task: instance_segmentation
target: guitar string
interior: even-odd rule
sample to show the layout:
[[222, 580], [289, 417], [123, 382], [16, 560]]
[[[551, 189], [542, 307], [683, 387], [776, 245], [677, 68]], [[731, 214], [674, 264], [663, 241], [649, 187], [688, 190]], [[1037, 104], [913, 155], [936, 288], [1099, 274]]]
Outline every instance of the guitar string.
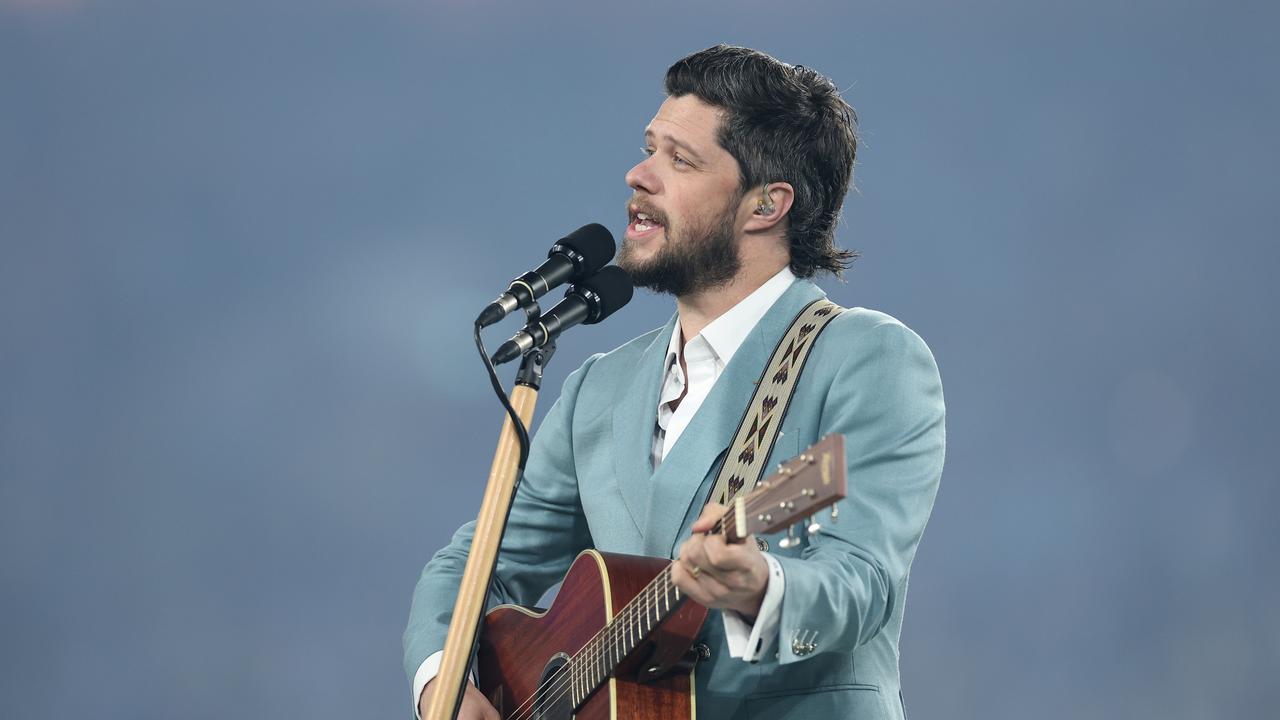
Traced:
[[[586, 652], [575, 658], [576, 663], [568, 676], [545, 691], [542, 698], [532, 698], [535, 702], [530, 711], [535, 715], [552, 703], [558, 702], [568, 691], [576, 695], [581, 689], [583, 699], [595, 690], [599, 682], [607, 678], [611, 672], [605, 668], [616, 667], [615, 657], [629, 655], [665, 617], [661, 613], [660, 604], [664, 599], [669, 613], [672, 589], [676, 591], [677, 611], [680, 600], [679, 591], [671, 582], [669, 565], [641, 593], [606, 629], [611, 632], [602, 635], [594, 643], [583, 648]], [[645, 631], [641, 621], [648, 622], [651, 615], [655, 618], [654, 626]], [[621, 652], [634, 637], [635, 643], [627, 653]], [[563, 687], [566, 681], [573, 689]]]
[[[615, 618], [613, 622], [608, 623], [599, 631], [567, 662], [559, 668], [548, 681], [562, 674], [562, 680], [556, 683], [557, 687], [549, 688], [540, 699], [537, 691], [516, 710], [524, 714], [512, 716], [512, 720], [521, 720], [525, 717], [545, 709], [548, 704], [558, 701], [568, 692], [573, 692], [576, 683], [587, 680], [589, 676], [585, 671], [595, 669], [597, 662], [604, 658], [606, 651], [615, 651], [626, 637], [619, 637], [616, 627], [623, 624], [624, 615], [635, 616], [640, 604], [633, 599]], [[645, 600], [657, 600], [652, 594], [658, 587], [658, 580], [662, 581], [664, 596], [671, 591], [670, 564], [636, 595], [645, 595]], [[711, 532], [716, 532], [723, 529], [725, 523], [736, 510], [731, 508], [713, 526]], [[762, 508], [753, 498], [744, 498], [744, 511], [749, 502], [752, 506], [749, 512], [754, 513]], [[588, 689], [584, 698], [597, 688], [594, 684], [583, 682], [583, 687]], [[664, 619], [655, 613], [656, 625], [650, 628], [649, 633]], [[572, 669], [567, 673], [562, 672], [564, 668], [569, 668], [576, 663], [578, 667]], [[782, 502], [789, 502], [798, 497], [793, 495]], [[772, 507], [774, 501], [770, 501], [762, 507]], [[642, 636], [637, 632], [638, 642], [648, 636]], [[532, 708], [524, 709], [531, 702], [535, 703]], [[678, 586], [675, 590], [678, 600], [679, 592]], [[606, 679], [612, 672], [604, 672]], [[616, 663], [610, 662], [609, 665], [616, 667]], [[607, 644], [601, 645], [604, 640]]]
[[[604, 651], [619, 647], [615, 632], [604, 632], [623, 625], [634, 627], [638, 645], [644, 638], [640, 631], [640, 607], [658, 586], [658, 580], [662, 581], [664, 593], [669, 592], [672, 587], [670, 583], [670, 566], [668, 565], [638, 593], [636, 598], [619, 612], [613, 621], [606, 625], [548, 679], [548, 688], [540, 698], [537, 691], [519, 707], [510, 720], [518, 720], [546, 709], [548, 704], [559, 700], [567, 692], [566, 683], [575, 690], [578, 683], [586, 690], [588, 670], [595, 669], [598, 660], [604, 656]], [[559, 682], [550, 683], [557, 675], [561, 675]], [[602, 646], [600, 640], [609, 640], [609, 645]], [[534, 707], [524, 708], [532, 702]], [[584, 696], [596, 688], [592, 687]], [[647, 617], [648, 611], [642, 612]]]
[[[570, 659], [548, 678], [548, 691], [540, 695], [537, 691], [516, 709], [510, 720], [524, 720], [545, 709], [550, 704], [560, 700], [567, 693], [573, 692], [575, 684], [583, 680], [584, 698], [597, 688], [592, 684], [585, 682], [589, 676], [586, 670], [595, 669], [596, 664], [605, 657], [606, 651], [616, 651], [628, 637], [619, 635], [616, 628], [634, 619], [637, 629], [639, 624], [637, 599], [657, 601], [661, 598], [649, 597], [658, 590], [658, 581], [662, 581], [663, 598], [673, 589], [670, 580], [670, 568], [674, 561], [667, 566], [628, 603], [619, 613], [580, 648]], [[742, 508], [749, 514], [757, 514], [761, 510], [773, 507], [776, 501], [746, 497]], [[731, 507], [715, 523], [710, 532], [719, 533], [736, 512], [736, 508]], [[655, 613], [656, 623], [647, 631], [651, 633], [664, 618]], [[780, 502], [787, 503], [805, 495], [793, 495]], [[637, 630], [637, 647], [646, 637]], [[675, 590], [678, 601], [680, 591], [676, 586]], [[647, 621], [648, 610], [643, 614]], [[524, 708], [532, 702], [532, 707]], [[605, 678], [611, 673], [606, 671]]]
[[[596, 668], [596, 661], [603, 655], [594, 636], [570, 661], [558, 668], [556, 674], [563, 676], [559, 678], [553, 677], [548, 679], [547, 688], [540, 697], [536, 693], [518, 708], [512, 719], [524, 717], [528, 713], [536, 714], [545, 709], [548, 704], [559, 700], [565, 693], [564, 685], [566, 681], [572, 688], [571, 692], [577, 693], [579, 687], [586, 688], [587, 672]], [[629, 633], [634, 627], [635, 636], [639, 636], [639, 611], [651, 595], [650, 589], [655, 587], [654, 582], [669, 576], [669, 568], [664, 568], [663, 572], [641, 591], [636, 598], [639, 602], [630, 603], [615, 617], [614, 621], [602, 629], [615, 629], [619, 626], [625, 626]], [[532, 708], [525, 708], [530, 702], [534, 703]], [[599, 632], [596, 637], [604, 637]]]
[[[587, 681], [587, 671], [596, 669], [598, 663], [608, 651], [613, 655], [620, 655], [618, 651], [622, 643], [631, 639], [633, 627], [636, 646], [648, 636], [640, 630], [640, 617], [648, 621], [649, 607], [656, 608], [659, 598], [654, 596], [655, 591], [661, 589], [662, 599], [666, 599], [674, 588], [679, 603], [679, 589], [671, 586], [670, 563], [628, 603], [616, 617], [584, 645], [562, 669], [577, 664], [557, 687], [550, 688], [540, 700], [536, 693], [517, 710], [524, 710], [524, 706], [534, 701], [534, 706], [527, 711], [535, 713], [544, 709], [547, 703], [557, 701], [565, 694], [564, 681], [569, 684], [573, 693], [580, 684], [585, 689], [589, 687], [588, 693], [595, 690], [595, 686]], [[732, 512], [727, 512], [713, 525], [712, 532], [719, 532]], [[662, 618], [655, 612], [656, 623], [661, 624]], [[625, 631], [621, 636], [616, 630], [619, 626]], [[652, 632], [656, 624], [647, 631]], [[666, 608], [670, 611], [669, 600]]]
[[[526, 712], [535, 713], [544, 709], [548, 703], [558, 701], [568, 692], [577, 691], [579, 684], [587, 690], [584, 698], [596, 689], [596, 684], [585, 682], [591, 675], [586, 671], [617, 665], [611, 658], [618, 654], [622, 643], [630, 640], [631, 635], [618, 633], [619, 626], [625, 633], [631, 625], [639, 626], [639, 615], [642, 611], [647, 622], [649, 610], [640, 606], [645, 605], [656, 609], [658, 600], [665, 600], [674, 588], [679, 603], [679, 589], [671, 587], [670, 578], [670, 564], [617, 615], [614, 621], [605, 626], [574, 655], [562, 668], [569, 668], [574, 665], [563, 680], [554, 684], [560, 687], [550, 687], [540, 699], [537, 694], [521, 705], [520, 711], [532, 701], [535, 705]], [[731, 513], [727, 512], [713, 525], [712, 532], [722, 530]], [[749, 498], [744, 500], [744, 510], [750, 501], [752, 514], [761, 509], [758, 503]], [[649, 629], [649, 633], [665, 619], [659, 612], [654, 613], [655, 625]], [[637, 646], [646, 636], [636, 630]], [[655, 597], [653, 592], [662, 589], [662, 598]], [[608, 664], [600, 663], [607, 653], [609, 658]], [[562, 674], [560, 668], [552, 677]], [[670, 612], [670, 604], [668, 600], [666, 612]], [[797, 496], [792, 496], [783, 502], [790, 501]], [[606, 670], [605, 679], [612, 673]], [[764, 506], [772, 507], [772, 500]], [[566, 681], [571, 688], [563, 687]]]
[[[511, 716], [512, 720], [522, 720], [535, 715], [561, 699], [567, 693], [575, 693], [580, 686], [583, 690], [583, 699], [596, 690], [596, 684], [586, 682], [590, 679], [589, 671], [604, 668], [598, 662], [612, 651], [615, 656], [622, 642], [630, 639], [630, 636], [619, 637], [617, 632], [604, 633], [605, 630], [614, 630], [623, 624], [634, 628], [637, 641], [632, 651], [648, 636], [640, 630], [641, 614], [647, 619], [650, 610], [641, 606], [657, 607], [657, 600], [652, 591], [658, 589], [660, 580], [664, 596], [673, 589], [679, 592], [670, 582], [670, 566], [666, 566], [625, 608], [572, 658], [551, 677], [562, 675], [557, 683], [548, 678], [548, 688], [540, 698], [536, 692], [517, 709], [522, 712]], [[601, 680], [607, 679], [611, 672], [606, 672]], [[605, 640], [608, 644], [602, 646], [598, 640]], [[561, 671], [572, 668], [567, 674]], [[525, 708], [532, 701], [533, 707]], [[656, 623], [648, 632], [656, 628]], [[610, 660], [608, 665], [616, 665]]]

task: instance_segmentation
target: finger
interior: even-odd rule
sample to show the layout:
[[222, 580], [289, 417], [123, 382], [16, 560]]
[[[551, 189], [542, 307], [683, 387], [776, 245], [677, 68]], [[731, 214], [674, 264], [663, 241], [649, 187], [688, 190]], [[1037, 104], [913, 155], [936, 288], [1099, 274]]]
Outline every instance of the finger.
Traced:
[[481, 718], [481, 720], [501, 720], [500, 715], [490, 702], [476, 686], [468, 682], [464, 695], [463, 705], [459, 711], [459, 717]]
[[699, 591], [708, 599], [703, 604], [709, 607], [725, 607], [733, 594], [732, 590], [714, 575], [704, 572], [697, 579], [699, 586]]
[[705, 538], [701, 536], [696, 536], [685, 543], [682, 547], [679, 559], [686, 565], [686, 569], [690, 570], [694, 567], [697, 567], [704, 571], [708, 570], [710, 565], [705, 552]]
[[678, 584], [679, 590], [689, 599], [703, 606], [708, 606], [712, 599], [702, 588], [697, 581], [690, 578], [687, 571], [684, 576], [685, 580], [685, 584]]
[[[700, 582], [705, 578], [712, 578], [721, 586], [732, 587], [741, 584], [732, 580], [735, 576], [734, 571], [727, 571], [717, 568], [711, 561], [704, 551], [707, 545], [703, 544], [699, 550], [698, 554], [688, 556], [685, 561], [690, 575], [695, 581]], [[708, 586], [703, 583], [702, 588], [706, 590]]]
[[680, 590], [691, 600], [707, 607], [716, 607], [720, 600], [723, 585], [712, 579], [704, 572], [696, 576], [682, 563], [673, 564], [672, 579]]
[[709, 536], [703, 544], [702, 549], [703, 553], [706, 558], [707, 565], [719, 575], [732, 571], [738, 566], [739, 560], [731, 547], [726, 544], [721, 536]]
[[697, 580], [692, 573], [692, 567], [683, 561], [672, 563], [671, 570], [672, 581], [682, 593], [698, 602], [702, 602], [703, 593]]
[[703, 509], [701, 514], [691, 527], [692, 533], [704, 533], [713, 529], [715, 525], [720, 519], [726, 511], [726, 507], [717, 503], [708, 503]]
[[728, 544], [720, 536], [709, 536], [702, 546], [702, 550], [709, 568], [715, 571], [718, 577], [734, 574], [749, 573], [757, 562], [760, 552], [753, 542], [741, 544]]

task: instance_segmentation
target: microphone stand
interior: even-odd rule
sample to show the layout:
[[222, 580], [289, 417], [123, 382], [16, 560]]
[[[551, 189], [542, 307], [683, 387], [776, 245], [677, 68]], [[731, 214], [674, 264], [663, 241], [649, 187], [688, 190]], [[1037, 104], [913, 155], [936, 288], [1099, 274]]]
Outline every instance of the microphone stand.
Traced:
[[[520, 442], [511, 418], [508, 414], [503, 423], [465, 566], [445, 643], [440, 669], [434, 681], [437, 686], [422, 720], [455, 720], [465, 691], [466, 674], [478, 645], [479, 629], [501, 541], [519, 480], [520, 462]], [[510, 403], [526, 429], [531, 423], [544, 368], [555, 351], [554, 339], [544, 345], [533, 349], [523, 357], [510, 398]], [[526, 310], [529, 324], [539, 320], [541, 313], [536, 302]]]

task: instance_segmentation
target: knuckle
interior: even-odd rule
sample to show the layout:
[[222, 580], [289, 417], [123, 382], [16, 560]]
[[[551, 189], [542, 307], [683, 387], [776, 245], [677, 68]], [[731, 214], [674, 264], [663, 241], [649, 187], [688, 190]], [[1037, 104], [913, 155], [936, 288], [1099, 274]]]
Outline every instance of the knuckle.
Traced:
[[731, 569], [735, 564], [733, 556], [727, 547], [722, 543], [710, 543], [705, 550], [709, 561], [716, 569], [721, 570]]

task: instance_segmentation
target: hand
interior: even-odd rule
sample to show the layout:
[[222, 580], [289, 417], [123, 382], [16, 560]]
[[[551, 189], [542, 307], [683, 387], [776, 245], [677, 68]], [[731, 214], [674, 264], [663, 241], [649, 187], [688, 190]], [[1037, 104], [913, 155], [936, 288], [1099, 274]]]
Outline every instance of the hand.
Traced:
[[693, 536], [682, 544], [677, 561], [672, 564], [672, 579], [680, 590], [693, 600], [707, 607], [733, 610], [752, 623], [759, 610], [769, 579], [768, 563], [750, 535], [744, 543], [726, 544], [724, 535], [706, 535], [727, 510], [725, 506], [712, 503], [705, 507], [702, 514], [692, 526]]
[[[500, 720], [500, 715], [479, 690], [468, 680], [456, 720]], [[431, 680], [425, 687], [420, 697], [418, 707], [419, 716], [424, 718], [434, 690], [435, 680]]]

